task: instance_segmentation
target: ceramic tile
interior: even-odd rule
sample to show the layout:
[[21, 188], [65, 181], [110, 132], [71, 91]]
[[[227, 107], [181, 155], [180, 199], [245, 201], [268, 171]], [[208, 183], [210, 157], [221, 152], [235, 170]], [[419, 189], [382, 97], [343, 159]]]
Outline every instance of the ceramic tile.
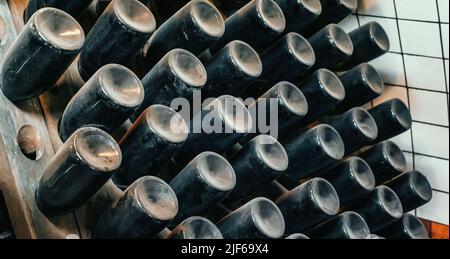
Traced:
[[407, 167], [406, 171], [410, 171], [414, 170], [414, 164], [413, 159], [414, 161], [414, 155], [410, 152], [404, 152], [404, 155], [406, 159], [406, 163]]
[[449, 130], [448, 128], [419, 123], [414, 122], [412, 127], [414, 146], [414, 151], [418, 153], [437, 157], [447, 159], [449, 159]]
[[410, 104], [410, 108], [413, 120], [429, 123], [441, 125], [448, 126], [448, 119], [447, 112], [448, 108], [447, 103], [447, 96], [445, 93], [441, 93], [419, 90], [414, 89], [410, 89], [409, 92]]
[[445, 63], [445, 73], [447, 88], [447, 92], [449, 92], [449, 60], [447, 60], [443, 63]]
[[446, 92], [446, 87], [444, 65], [442, 59], [405, 55], [405, 61], [406, 73], [408, 84], [411, 87]]
[[449, 24], [442, 24], [441, 26], [442, 38], [443, 42], [442, 43], [443, 47], [444, 57], [448, 59], [449, 57]]
[[434, 23], [430, 23], [409, 21], [399, 20], [399, 29], [401, 37], [401, 43], [403, 47], [403, 51], [404, 53], [437, 57], [442, 57], [442, 52], [441, 48], [440, 39], [439, 25]]
[[440, 17], [440, 21], [448, 23], [449, 21], [449, 0], [438, 0], [439, 11]]
[[418, 20], [438, 22], [438, 11], [435, 0], [395, 0], [398, 18], [403, 19], [409, 19]]

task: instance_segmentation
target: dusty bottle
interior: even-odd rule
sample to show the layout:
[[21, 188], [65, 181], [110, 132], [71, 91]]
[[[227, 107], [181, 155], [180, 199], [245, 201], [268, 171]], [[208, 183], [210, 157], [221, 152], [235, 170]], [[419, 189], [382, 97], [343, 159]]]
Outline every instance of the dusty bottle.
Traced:
[[26, 8], [24, 12], [24, 18], [25, 24], [29, 20], [34, 13], [38, 10], [45, 7], [51, 7], [59, 9], [67, 13], [76, 18], [88, 7], [93, 0], [77, 0], [73, 1], [67, 0], [29, 0]]
[[390, 42], [388, 36], [386, 32], [380, 24], [376, 22], [370, 22], [358, 28], [349, 33], [351, 39], [354, 47], [354, 51], [352, 55], [345, 61], [338, 66], [337, 70], [346, 70], [365, 62], [368, 62], [381, 56], [385, 54], [389, 51], [390, 47]]
[[150, 10], [143, 4], [137, 0], [113, 0], [97, 21], [87, 36], [85, 44], [79, 58], [78, 64], [78, 68], [81, 78], [86, 81], [100, 68], [105, 65], [111, 63], [116, 63], [126, 65], [144, 46], [157, 26], [154, 17]]
[[226, 201], [231, 202], [244, 198], [248, 196], [266, 184], [271, 182], [287, 169], [289, 163], [287, 154], [282, 145], [274, 138], [268, 135], [263, 134], [256, 137], [252, 140], [242, 149], [236, 154], [231, 157], [230, 162], [236, 174], [236, 186], [226, 199]]
[[59, 125], [60, 136], [63, 141], [67, 140], [75, 130], [84, 126], [94, 126], [102, 129], [111, 134], [115, 130], [128, 119], [128, 118], [142, 103], [144, 96], [144, 89], [138, 77], [130, 70], [123, 66], [115, 64], [108, 64], [99, 69], [94, 75], [76, 94], [71, 100], [65, 109]]
[[314, 239], [364, 239], [370, 232], [368, 225], [360, 215], [352, 211], [347, 211], [335, 217], [315, 228], [310, 231], [309, 236]]
[[301, 33], [313, 23], [319, 16], [322, 12], [322, 3], [318, 0], [301, 0], [297, 1], [287, 0], [274, 0], [279, 5], [283, 12], [286, 20], [286, 32], [296, 32]]
[[110, 135], [100, 129], [89, 127], [85, 127], [77, 130], [65, 143], [58, 151], [46, 167], [43, 174], [38, 183], [36, 193], [36, 202], [40, 210], [47, 216], [54, 216], [63, 214], [74, 210], [82, 205], [98, 191], [111, 177], [121, 164], [122, 158], [120, 147]]
[[236, 185], [236, 176], [232, 167], [226, 159], [216, 153], [210, 152], [203, 152], [194, 158], [175, 178], [171, 180], [169, 184], [172, 188], [178, 197], [179, 207], [178, 213], [170, 224], [169, 227], [175, 227], [181, 222], [187, 218], [193, 216], [202, 216], [212, 207], [226, 198]]
[[171, 230], [170, 229], [166, 227], [167, 228], [165, 228], [157, 234], [156, 235], [151, 238], [153, 239], [164, 239], [168, 238], [171, 232]]
[[377, 187], [376, 187], [374, 191], [360, 204], [351, 209], [356, 212], [364, 218], [369, 227], [371, 232], [375, 233], [379, 230], [401, 218], [403, 214], [403, 210], [401, 202], [398, 197], [393, 190], [388, 187], [382, 185]]
[[152, 36], [147, 46], [144, 50], [145, 60], [147, 70], [149, 70], [162, 58], [171, 50], [178, 48], [184, 49], [196, 55], [201, 53], [210, 47], [214, 42], [218, 40], [223, 36], [225, 29], [224, 21], [220, 13], [214, 5], [205, 0], [193, 0], [188, 3], [161, 25]]
[[396, 144], [391, 141], [385, 141], [374, 146], [370, 149], [360, 154], [360, 157], [366, 161], [371, 168], [373, 172], [375, 177], [376, 185], [382, 184], [403, 173], [406, 169], [406, 159], [402, 151]]
[[68, 14], [60, 10], [53, 8], [43, 8], [34, 13], [5, 55], [1, 68], [1, 79], [0, 86], [5, 96], [13, 102], [24, 101], [38, 96], [53, 87], [57, 81], [63, 74], [73, 61], [83, 46], [85, 38], [83, 30], [78, 22]]
[[349, 158], [333, 168], [322, 176], [332, 184], [339, 196], [341, 207], [346, 208], [353, 204], [362, 197], [374, 190], [375, 186], [375, 177], [369, 165], [362, 159], [358, 157], [351, 157]]
[[271, 201], [265, 198], [255, 198], [233, 212], [218, 222], [217, 225], [225, 239], [277, 239], [283, 236], [285, 228], [285, 222], [282, 214], [277, 206]]
[[[113, 0], [96, 0], [95, 7], [96, 12], [97, 16], [100, 16], [105, 10], [108, 6]], [[151, 7], [152, 7], [150, 3], [153, 0], [137, 0], [140, 2], [148, 6], [150, 10], [150, 6]], [[153, 9], [153, 8], [151, 9], [152, 11]]]
[[339, 103], [343, 101], [346, 95], [345, 89], [337, 76], [332, 72], [326, 69], [319, 69], [307, 78], [306, 80], [299, 84], [299, 88], [306, 98], [309, 108], [307, 115], [303, 118], [302, 123], [304, 125], [313, 122], [331, 112]]
[[395, 98], [387, 101], [369, 110], [369, 112], [375, 120], [377, 124], [378, 130], [378, 138], [372, 143], [377, 143], [382, 141], [387, 140], [409, 130], [412, 125], [412, 119], [411, 114], [405, 103], [399, 99]]
[[318, 171], [342, 159], [344, 155], [344, 144], [341, 138], [334, 128], [325, 124], [321, 124], [307, 131], [301, 135], [295, 138], [285, 145], [285, 148], [289, 158], [289, 165], [287, 171], [288, 176], [296, 180], [302, 179], [312, 175]]
[[263, 69], [263, 65], [258, 54], [251, 46], [244, 42], [236, 40], [229, 43], [212, 58], [205, 66], [207, 73], [207, 83], [202, 89], [202, 98], [214, 97], [218, 97], [222, 95], [227, 94], [235, 96], [244, 89], [253, 83], [261, 74]]
[[380, 96], [384, 90], [384, 83], [382, 77], [372, 65], [364, 63], [340, 75], [339, 77], [344, 87], [346, 92], [346, 96], [344, 100], [335, 108], [335, 113], [343, 113], [348, 110], [352, 108], [364, 105]]
[[225, 31], [222, 37], [212, 45], [209, 49], [212, 55], [214, 55], [220, 51], [225, 45], [234, 40], [240, 40], [247, 43], [259, 52], [266, 48], [284, 31], [286, 24], [285, 18], [281, 9], [273, 0], [253, 0], [240, 9], [235, 13], [226, 19], [225, 24]]
[[114, 183], [122, 188], [131, 184], [140, 177], [147, 175], [157, 175], [164, 166], [185, 141], [189, 133], [188, 127], [184, 119], [178, 113], [166, 106], [160, 105], [152, 105], [143, 112], [119, 143], [123, 154], [123, 163], [113, 177]]
[[197, 216], [192, 217], [188, 218], [181, 223], [170, 233], [166, 239], [186, 239], [184, 240], [193, 239], [201, 239], [205, 240], [216, 239], [224, 239], [220, 231], [214, 223], [205, 218]]
[[401, 219], [393, 223], [378, 231], [377, 233], [384, 236], [389, 239], [429, 239], [429, 235], [427, 230], [421, 220], [414, 216], [410, 214], [404, 214]]
[[145, 176], [136, 181], [126, 189], [123, 195], [114, 206], [106, 211], [99, 220], [96, 226], [93, 234], [93, 238], [98, 239], [148, 239], [153, 237], [163, 230], [167, 225], [176, 216], [178, 209], [178, 205], [177, 196], [167, 183], [158, 178], [151, 176]]
[[311, 71], [314, 71], [320, 68], [334, 69], [339, 64], [350, 58], [354, 51], [354, 47], [351, 40], [349, 36], [342, 28], [335, 24], [330, 24], [319, 31], [308, 39], [316, 55], [316, 61]]
[[329, 117], [322, 120], [321, 122], [326, 123], [335, 128], [341, 137], [344, 143], [345, 149], [345, 155], [349, 155], [361, 148], [372, 143], [372, 141], [376, 139], [378, 134], [378, 129], [375, 121], [371, 115], [363, 108], [358, 107], [352, 109], [341, 115]]
[[318, 18], [304, 31], [304, 35], [311, 35], [318, 31], [327, 25], [331, 23], [338, 23], [345, 19], [349, 15], [356, 11], [358, 4], [358, 0], [320, 0], [322, 7], [322, 11]]
[[[265, 92], [272, 86], [282, 81], [295, 82], [311, 68], [315, 62], [315, 54], [309, 42], [299, 34], [295, 33], [288, 33], [265, 52], [261, 56], [263, 67], [262, 73], [254, 84], [241, 91], [242, 92], [238, 95], [244, 98], [252, 97], [257, 98]], [[283, 60], [283, 62], [278, 61]]]
[[303, 234], [297, 233], [298, 234], [293, 234], [286, 237], [285, 239], [310, 239], [309, 237]]
[[321, 178], [313, 178], [285, 194], [276, 200], [276, 203], [283, 215], [286, 223], [286, 228], [285, 233], [288, 234], [303, 232], [335, 216], [339, 211], [340, 204], [338, 195], [332, 185], [327, 181]]
[[249, 132], [252, 127], [252, 119], [250, 113], [243, 102], [234, 97], [228, 95], [224, 95], [216, 99], [207, 105], [196, 115], [191, 119], [190, 128], [191, 133], [181, 148], [174, 157], [174, 161], [181, 166], [185, 165], [198, 154], [205, 151], [212, 151], [221, 154], [228, 150], [239, 141]]
[[2, 231], [4, 232], [0, 232], [0, 240], [15, 239], [15, 235], [13, 231]]
[[133, 122], [146, 108], [154, 104], [161, 104], [170, 107], [174, 99], [179, 98], [184, 98], [190, 101], [192, 100], [193, 92], [196, 90], [201, 90], [207, 80], [207, 75], [206, 70], [202, 63], [194, 54], [182, 49], [174, 49], [168, 52], [142, 79], [142, 83], [145, 91], [145, 96], [142, 104], [130, 118]]
[[8, 239], [8, 236], [12, 238], [13, 234], [13, 229], [11, 221], [6, 204], [6, 203], [2, 194], [0, 194], [0, 240], [3, 239]]
[[385, 184], [390, 187], [398, 196], [402, 203], [405, 212], [409, 212], [422, 206], [431, 201], [433, 192], [431, 185], [427, 178], [421, 172], [417, 171], [412, 171], [404, 174]]
[[[276, 117], [278, 125], [277, 130], [278, 137], [303, 121], [303, 119], [309, 111], [308, 103], [306, 98], [296, 85], [285, 81], [278, 83], [249, 106], [249, 110], [252, 116], [253, 126], [251, 132], [244, 137], [239, 143], [245, 144], [258, 135], [263, 133], [270, 134], [275, 132], [260, 132], [266, 129], [261, 129], [259, 125], [269, 125], [274, 122], [270, 120]], [[276, 110], [273, 106], [276, 105]]]
[[367, 235], [364, 239], [369, 239], [367, 240], [371, 239], [378, 240], [378, 239], [382, 240], [387, 238], [385, 238], [375, 234], [369, 234], [371, 235]]

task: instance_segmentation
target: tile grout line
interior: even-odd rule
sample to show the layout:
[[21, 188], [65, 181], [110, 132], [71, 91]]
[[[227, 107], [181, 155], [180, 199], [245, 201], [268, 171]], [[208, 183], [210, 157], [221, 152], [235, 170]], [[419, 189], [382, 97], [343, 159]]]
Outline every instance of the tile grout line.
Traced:
[[436, 156], [431, 155], [422, 153], [416, 152], [413, 153], [412, 151], [404, 150], [402, 150], [402, 152], [415, 155], [421, 156], [429, 158], [432, 158], [445, 161], [450, 162], [450, 159], [448, 158], [447, 158]]
[[[443, 62], [444, 74], [444, 82], [446, 90], [446, 92], [450, 92], [448, 90], [447, 80], [446, 77], [447, 69], [445, 65], [445, 60], [444, 45], [443, 40], [442, 25], [440, 22], [439, 26], [440, 40], [441, 46], [441, 50]], [[447, 115], [448, 123], [450, 123], [450, 117], [449, 104], [449, 100], [448, 95], [446, 99], [447, 101]], [[438, 19], [438, 21], [441, 21], [439, 6], [439, 2], [440, 1], [436, 0], [436, 4]]]
[[[443, 94], [447, 94], [449, 93], [445, 91], [435, 90], [427, 89], [423, 88], [415, 87], [408, 86], [409, 89], [414, 90], [422, 91], [427, 92], [438, 93]], [[391, 85], [394, 86], [401, 87], [405, 87], [406, 89], [406, 86], [398, 85]]]
[[[405, 59], [403, 49], [403, 45], [400, 31], [400, 27], [399, 23], [398, 14], [397, 8], [395, 0], [393, 0], [394, 8], [396, 19], [396, 23], [398, 32], [399, 42], [401, 53], [403, 67], [404, 77], [407, 93], [408, 108], [411, 109], [411, 105], [409, 92], [407, 76], [406, 71]], [[415, 152], [414, 145], [413, 130], [411, 126], [410, 132], [411, 144], [411, 148], [414, 155]], [[415, 169], [415, 159], [413, 154], [412, 163], [413, 169]]]
[[397, 13], [396, 11], [396, 17], [392, 17], [379, 15], [367, 14], [360, 14], [358, 15], [364, 17], [375, 18], [386, 19], [403, 21], [416, 22], [426, 23], [435, 24], [449, 24], [449, 22], [431, 21], [415, 19], [402, 18], [398, 18]]
[[448, 94], [448, 92], [437, 90], [426, 89], [424, 88], [414, 87], [403, 85], [395, 84], [391, 83], [387, 83], [385, 84], [386, 86], [397, 87], [408, 88], [412, 90], [417, 90], [422, 91], [435, 93]]
[[417, 120], [412, 120], [414, 123], [418, 123], [431, 126], [442, 128], [449, 129], [449, 126], [448, 125], [444, 125], [433, 123]]
[[437, 189], [432, 188], [432, 191], [437, 192], [444, 194], [445, 194], [449, 195], [450, 193], [447, 191], [445, 191]]
[[395, 54], [402, 54], [406, 56], [419, 57], [433, 59], [442, 60], [443, 58], [445, 62], [446, 61], [450, 59], [440, 56], [433, 56], [420, 54], [408, 53], [403, 53], [395, 51], [388, 51], [388, 53]]

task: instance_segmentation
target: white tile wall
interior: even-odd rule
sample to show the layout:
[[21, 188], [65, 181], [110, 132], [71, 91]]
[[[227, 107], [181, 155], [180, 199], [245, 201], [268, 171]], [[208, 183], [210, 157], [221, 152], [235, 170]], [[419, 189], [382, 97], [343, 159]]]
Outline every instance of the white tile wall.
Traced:
[[409, 54], [423, 55], [427, 56], [438, 57], [442, 57], [441, 42], [440, 35], [440, 31], [439, 24], [435, 23], [429, 23], [403, 20], [399, 20], [399, 30], [403, 47], [403, 52]]
[[448, 127], [443, 127], [414, 122], [412, 128], [414, 144], [414, 151], [418, 153], [442, 158], [449, 159], [449, 131]]
[[405, 157], [406, 159], [407, 171], [411, 171], [414, 170], [414, 155], [412, 153], [408, 152], [404, 152]]
[[447, 0], [439, 0], [437, 1], [439, 6], [440, 21], [443, 22], [449, 23], [449, 1]]
[[[402, 99], [410, 108], [414, 122], [411, 130], [392, 139], [405, 151], [409, 169], [419, 170], [427, 176], [433, 188], [433, 200], [428, 204], [411, 213], [423, 218], [449, 225], [449, 86], [449, 39], [449, 0], [359, 0], [359, 5], [356, 17], [358, 24], [362, 25], [370, 21], [376, 21], [384, 27], [390, 37], [391, 49], [389, 53], [371, 62], [381, 73], [387, 85], [383, 96], [373, 101], [371, 105], [376, 105], [382, 102], [395, 97]], [[355, 16], [351, 16], [345, 26], [351, 29], [355, 22]]]
[[447, 60], [449, 59], [445, 60], [445, 69], [446, 75], [445, 73], [447, 88], [447, 94], [449, 91], [448, 87], [449, 83], [449, 60]]
[[411, 87], [444, 92], [446, 91], [446, 86], [445, 77], [442, 77], [445, 73], [443, 64], [441, 59], [416, 56], [412, 56], [406, 55], [405, 60], [406, 72], [408, 84]]
[[413, 89], [409, 89], [410, 108], [413, 120], [435, 124], [441, 125], [448, 126], [447, 103], [447, 96], [444, 94], [435, 92], [420, 90]]
[[409, 19], [427, 21], [433, 21], [438, 22], [438, 11], [435, 0], [396, 0], [396, 6], [398, 18], [405, 19]]
[[449, 24], [443, 24], [441, 25], [442, 41], [444, 54], [444, 58], [449, 58]]

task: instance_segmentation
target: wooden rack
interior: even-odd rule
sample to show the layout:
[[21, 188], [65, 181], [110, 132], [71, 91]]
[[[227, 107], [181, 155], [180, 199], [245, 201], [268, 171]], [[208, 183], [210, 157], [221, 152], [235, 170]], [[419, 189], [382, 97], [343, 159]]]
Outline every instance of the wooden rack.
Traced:
[[[49, 218], [42, 214], [35, 203], [35, 193], [36, 187], [46, 165], [62, 144], [58, 134], [57, 125], [66, 105], [74, 93], [74, 77], [73, 69], [69, 69], [58, 82], [55, 88], [38, 98], [17, 104], [11, 103], [0, 90], [0, 191], [4, 198], [16, 238], [62, 238], [71, 237], [90, 238], [92, 229], [101, 213], [121, 195], [121, 191], [111, 182], [107, 184], [88, 202], [81, 208], [70, 214]], [[0, 61], [2, 61], [6, 53], [23, 26], [22, 14], [27, 4], [27, 0], [0, 0]]]

